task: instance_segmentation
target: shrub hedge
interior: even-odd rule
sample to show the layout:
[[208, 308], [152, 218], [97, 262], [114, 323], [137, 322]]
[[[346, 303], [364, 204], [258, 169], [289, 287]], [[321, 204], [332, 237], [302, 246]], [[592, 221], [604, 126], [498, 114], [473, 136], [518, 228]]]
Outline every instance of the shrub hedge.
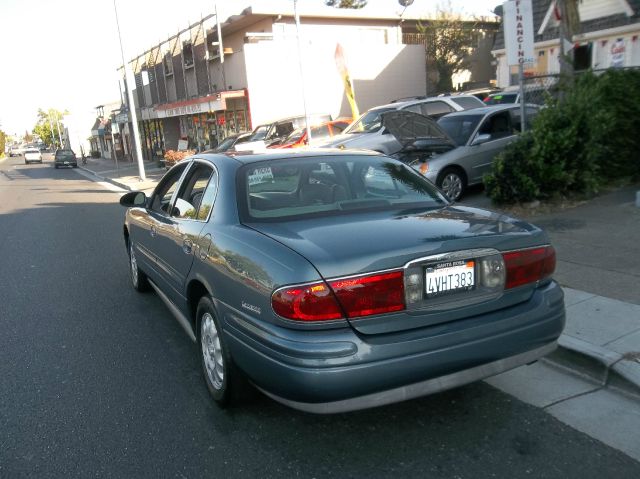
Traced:
[[640, 176], [640, 70], [610, 70], [600, 75], [589, 73], [582, 74], [572, 82], [561, 87], [564, 96], [561, 100], [551, 99], [535, 118], [531, 129], [510, 145], [495, 161], [492, 173], [484, 178], [487, 193], [495, 203], [515, 203], [575, 194], [592, 194], [598, 191], [605, 182], [622, 177]]

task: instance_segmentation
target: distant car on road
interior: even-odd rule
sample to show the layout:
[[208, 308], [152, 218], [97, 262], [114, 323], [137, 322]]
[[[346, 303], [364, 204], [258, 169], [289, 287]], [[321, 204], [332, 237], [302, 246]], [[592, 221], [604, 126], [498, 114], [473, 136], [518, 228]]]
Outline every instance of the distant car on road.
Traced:
[[70, 167], [77, 168], [78, 165], [75, 153], [69, 149], [59, 149], [55, 151], [54, 160], [54, 166], [56, 169], [60, 167]]
[[546, 234], [537, 227], [504, 215], [451, 204], [431, 183], [409, 166], [381, 154], [359, 151], [282, 149], [263, 154], [196, 154], [169, 169], [149, 198], [143, 192], [128, 192], [119, 201], [128, 208], [121, 231], [128, 254], [131, 284], [137, 291], [153, 288], [195, 343], [207, 388], [215, 401], [224, 406], [244, 390], [238, 387], [246, 378], [268, 396], [288, 406], [313, 413], [335, 413], [384, 405], [449, 389], [529, 363], [554, 350], [565, 320], [562, 289], [551, 277], [555, 267], [555, 252]]
[[[515, 140], [521, 129], [519, 105], [498, 105], [461, 112], [457, 112], [441, 117], [436, 124], [425, 117], [411, 112], [393, 112], [384, 116], [384, 123], [386, 127], [403, 146], [403, 150], [397, 155], [398, 159], [415, 167], [444, 192], [450, 200], [457, 201], [464, 193], [468, 186], [481, 183], [483, 175], [490, 172], [495, 158], [509, 144]], [[538, 113], [538, 107], [534, 105], [526, 105], [526, 115], [529, 121]], [[434, 141], [428, 144], [420, 143], [421, 139], [437, 137], [440, 141], [436, 142], [439, 150], [434, 151]], [[434, 135], [434, 130], [439, 130], [438, 135]]]
[[357, 120], [344, 130], [344, 133], [328, 140], [319, 146], [345, 149], [367, 149], [386, 154], [393, 154], [399, 151], [402, 147], [388, 131], [382, 126], [381, 115], [387, 112], [396, 110], [409, 111], [428, 116], [435, 119], [449, 113], [483, 107], [482, 101], [471, 95], [459, 95], [448, 97], [417, 97], [407, 100], [402, 99], [389, 104], [372, 108], [366, 112]]
[[24, 153], [25, 147], [24, 145], [12, 145], [9, 149], [9, 155], [10, 157], [23, 155], [22, 154]]
[[42, 163], [42, 155], [40, 149], [32, 147], [24, 149], [24, 161], [26, 165], [33, 162]]

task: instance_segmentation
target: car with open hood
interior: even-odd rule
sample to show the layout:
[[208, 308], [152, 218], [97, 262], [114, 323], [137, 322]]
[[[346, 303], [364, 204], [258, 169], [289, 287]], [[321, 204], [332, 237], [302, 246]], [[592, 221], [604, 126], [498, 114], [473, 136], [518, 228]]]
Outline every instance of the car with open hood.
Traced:
[[452, 204], [432, 183], [406, 164], [373, 152], [291, 149], [259, 154], [197, 154], [171, 167], [150, 195], [130, 191], [119, 200], [127, 209], [122, 230], [128, 256], [131, 284], [138, 292], [153, 288], [197, 346], [205, 384], [214, 400], [224, 406], [234, 399], [246, 380], [268, 396], [290, 407], [316, 413], [333, 413], [367, 408], [410, 399], [465, 384], [532, 362], [554, 350], [565, 320], [562, 289], [552, 279], [556, 255], [545, 232], [533, 225], [501, 214]]
[[[453, 201], [459, 200], [469, 186], [481, 183], [483, 176], [491, 171], [495, 157], [516, 139], [521, 129], [521, 110], [519, 105], [498, 105], [449, 114], [435, 121], [422, 115], [404, 111], [390, 112], [382, 116], [385, 127], [402, 146], [401, 150], [393, 156], [417, 169], [442, 190]], [[528, 125], [538, 111], [538, 107], [534, 105], [525, 105], [525, 113]]]
[[324, 147], [347, 149], [367, 149], [390, 155], [397, 153], [402, 147], [394, 137], [382, 124], [382, 115], [388, 112], [397, 111], [405, 111], [425, 115], [435, 119], [455, 111], [462, 111], [484, 107], [482, 101], [471, 95], [460, 95], [455, 97], [416, 97], [394, 101], [389, 104], [372, 108], [363, 114], [346, 129], [343, 134], [335, 136], [318, 145]]

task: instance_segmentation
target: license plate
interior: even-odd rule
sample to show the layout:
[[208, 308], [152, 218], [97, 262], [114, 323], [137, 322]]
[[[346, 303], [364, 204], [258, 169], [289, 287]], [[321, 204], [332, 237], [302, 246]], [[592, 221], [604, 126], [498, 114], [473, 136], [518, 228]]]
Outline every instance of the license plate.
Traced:
[[67, 161], [64, 162], [65, 165], [69, 165], [69, 162]]
[[475, 262], [472, 260], [461, 260], [437, 264], [426, 269], [425, 285], [427, 297], [439, 296], [444, 294], [472, 290], [475, 285]]

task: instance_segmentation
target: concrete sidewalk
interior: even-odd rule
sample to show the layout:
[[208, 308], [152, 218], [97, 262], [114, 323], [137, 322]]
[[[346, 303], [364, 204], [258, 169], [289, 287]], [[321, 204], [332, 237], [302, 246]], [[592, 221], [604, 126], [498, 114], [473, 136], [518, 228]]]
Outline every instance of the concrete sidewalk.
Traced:
[[[640, 209], [634, 205], [635, 194], [640, 185], [634, 185], [602, 196], [577, 207], [541, 216], [532, 216], [525, 219], [548, 231], [557, 252], [558, 261], [555, 279], [564, 287], [567, 325], [559, 341], [560, 348], [547, 359], [558, 365], [571, 368], [575, 372], [586, 375], [604, 385], [620, 387], [640, 397]], [[116, 170], [113, 160], [89, 159], [81, 168], [126, 190], [151, 190], [166, 171], [152, 163], [145, 163], [147, 181], [139, 181], [137, 163], [120, 164]]]
[[92, 174], [100, 180], [109, 182], [123, 189], [131, 191], [137, 190], [144, 191], [153, 189], [162, 176], [166, 173], [166, 169], [162, 167], [158, 167], [156, 161], [148, 162], [144, 162], [144, 169], [146, 178], [144, 182], [140, 180], [138, 164], [134, 162], [123, 162], [121, 161], [116, 164], [115, 160], [100, 158], [96, 159], [92, 158], [87, 158], [87, 162], [85, 166], [79, 161], [79, 168]]

